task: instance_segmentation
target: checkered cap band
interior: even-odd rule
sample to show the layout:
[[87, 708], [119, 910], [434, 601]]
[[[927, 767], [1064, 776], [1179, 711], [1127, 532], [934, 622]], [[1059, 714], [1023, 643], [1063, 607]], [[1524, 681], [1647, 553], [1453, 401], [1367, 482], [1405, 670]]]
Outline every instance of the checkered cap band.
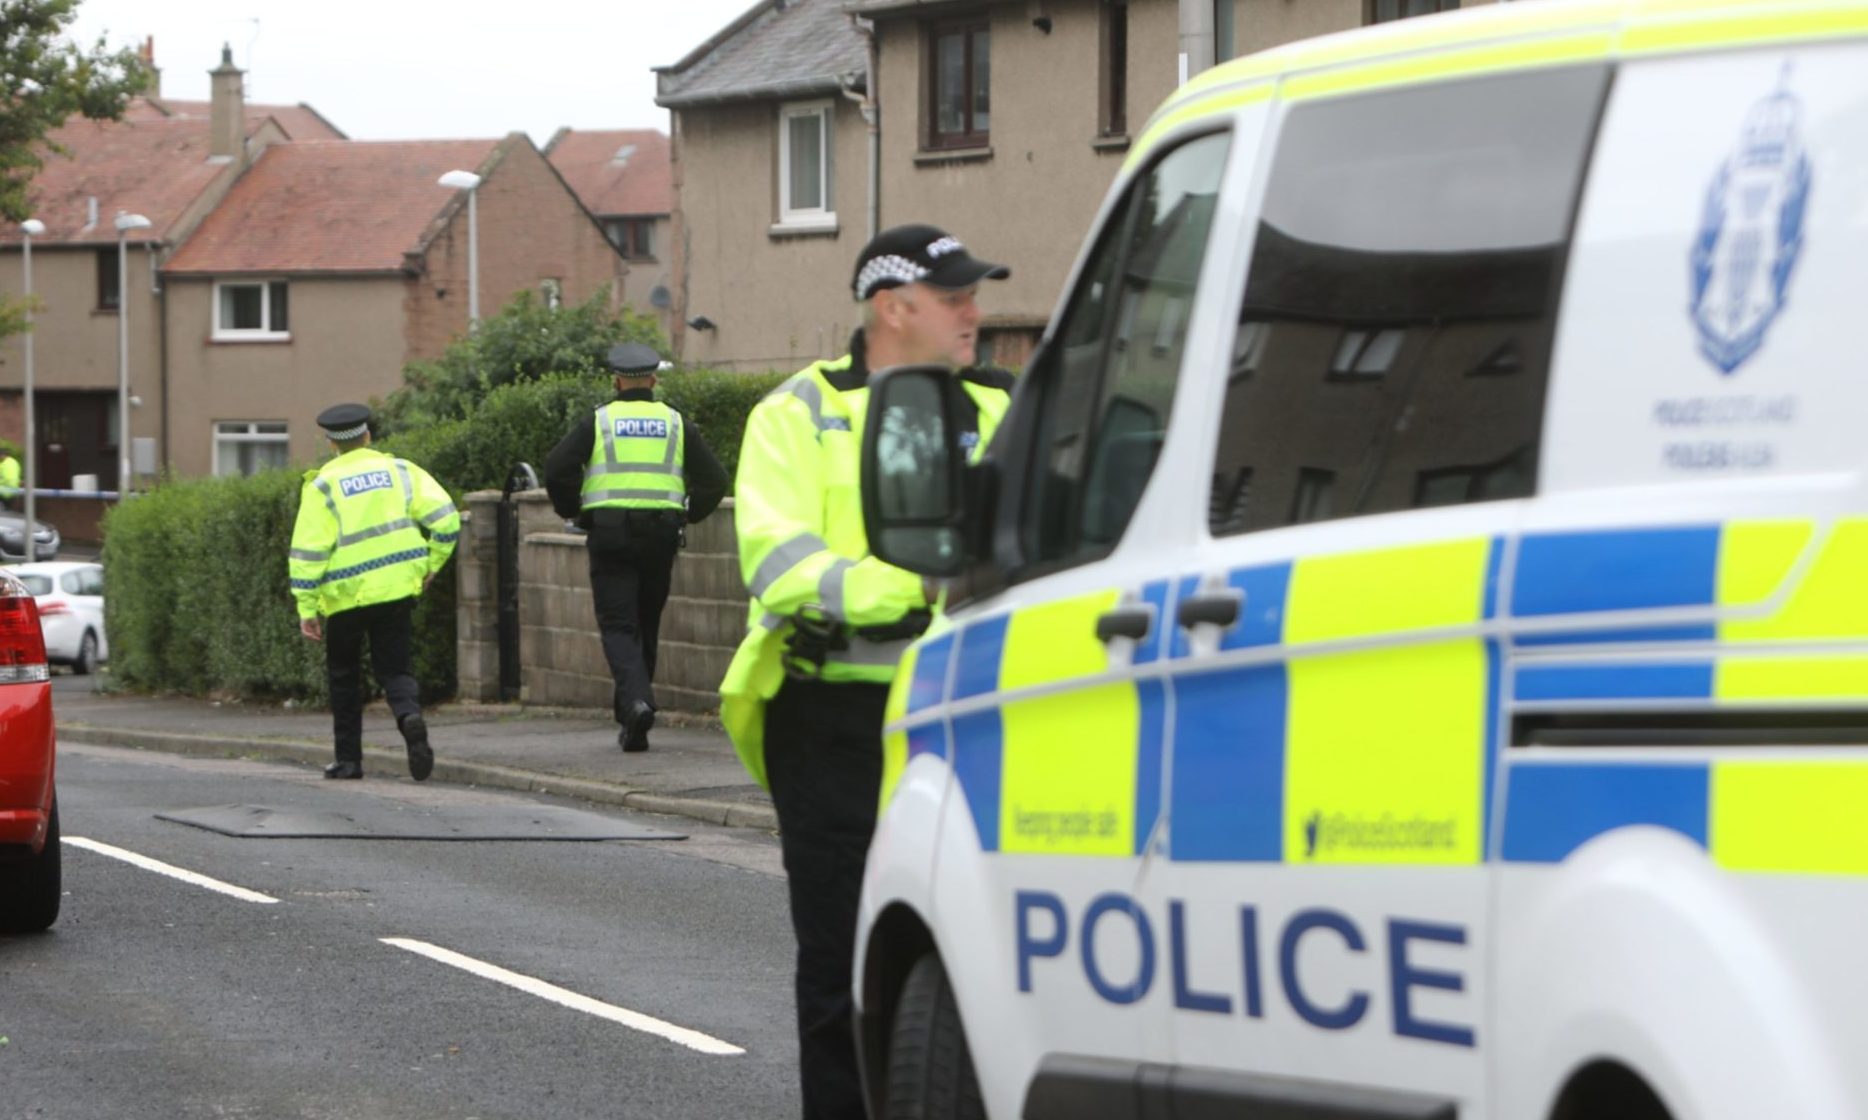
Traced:
[[871, 260], [863, 266], [856, 283], [856, 297], [859, 301], [866, 300], [883, 283], [906, 284], [918, 282], [930, 274], [929, 270], [904, 257], [897, 255], [882, 255]]
[[368, 423], [366, 422], [347, 429], [339, 430], [326, 430], [327, 437], [333, 440], [340, 441], [359, 438], [368, 432]]

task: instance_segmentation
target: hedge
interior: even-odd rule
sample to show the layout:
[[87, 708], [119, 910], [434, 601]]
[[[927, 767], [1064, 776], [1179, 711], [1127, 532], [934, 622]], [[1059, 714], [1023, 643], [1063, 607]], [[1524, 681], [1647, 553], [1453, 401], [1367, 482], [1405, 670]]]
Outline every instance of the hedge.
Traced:
[[[110, 510], [105, 518], [106, 610], [114, 678], [129, 689], [196, 694], [224, 692], [260, 699], [327, 700], [322, 647], [301, 637], [286, 580], [286, 556], [303, 480], [303, 467], [241, 477], [173, 480]], [[422, 465], [455, 495], [502, 486], [512, 462], [524, 460], [542, 471], [546, 454], [572, 423], [612, 396], [607, 378], [557, 375], [503, 386], [490, 392], [470, 417], [407, 430], [376, 445]], [[785, 376], [689, 371], [670, 374], [661, 381], [662, 396], [701, 430], [731, 476], [748, 411]], [[425, 699], [441, 698], [455, 692], [455, 582], [451, 565], [423, 596], [415, 616], [415, 668]]]

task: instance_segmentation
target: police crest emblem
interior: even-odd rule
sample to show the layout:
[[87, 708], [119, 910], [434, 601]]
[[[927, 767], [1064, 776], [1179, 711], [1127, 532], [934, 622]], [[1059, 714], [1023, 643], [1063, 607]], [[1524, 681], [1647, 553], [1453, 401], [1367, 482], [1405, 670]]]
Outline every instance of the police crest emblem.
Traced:
[[1707, 192], [1701, 224], [1690, 255], [1691, 313], [1703, 355], [1725, 374], [1730, 374], [1761, 349], [1766, 332], [1784, 307], [1790, 281], [1803, 246], [1804, 221], [1813, 173], [1799, 134], [1801, 104], [1788, 90], [1788, 65], [1778, 89], [1757, 103], [1746, 116], [1735, 152], [1718, 169]]

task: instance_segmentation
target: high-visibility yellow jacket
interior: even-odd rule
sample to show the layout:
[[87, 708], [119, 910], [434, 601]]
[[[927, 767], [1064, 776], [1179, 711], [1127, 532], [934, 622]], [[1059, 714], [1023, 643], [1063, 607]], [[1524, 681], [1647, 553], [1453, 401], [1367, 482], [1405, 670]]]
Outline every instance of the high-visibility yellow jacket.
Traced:
[[[813, 603], [851, 629], [886, 625], [928, 605], [921, 576], [886, 564], [868, 553], [858, 472], [868, 384], [839, 390], [832, 378], [849, 385], [853, 375], [865, 376], [858, 355], [813, 364], [782, 384], [749, 414], [737, 469], [735, 519], [742, 573], [752, 597], [748, 630], [721, 684], [722, 720], [744, 765], [760, 785], [766, 783], [763, 749], [764, 708], [784, 680], [783, 653], [793, 614]], [[848, 649], [832, 652], [821, 669], [821, 680], [889, 683], [911, 639], [873, 641], [852, 634]], [[1008, 407], [1007, 381], [967, 379], [962, 384], [978, 409], [978, 449], [983, 449]]]
[[681, 509], [685, 507], [684, 455], [685, 431], [681, 415], [666, 404], [654, 401], [617, 400], [595, 410], [595, 442], [586, 468], [580, 499], [581, 508]]
[[446, 491], [422, 467], [366, 447], [343, 453], [316, 470], [306, 472], [288, 560], [290, 583], [301, 618], [327, 616], [341, 611], [413, 596], [421, 591], [425, 579], [445, 565], [459, 538], [460, 518]]
[[0, 455], [0, 498], [12, 499], [22, 493], [20, 486], [22, 474], [21, 462], [13, 455]]

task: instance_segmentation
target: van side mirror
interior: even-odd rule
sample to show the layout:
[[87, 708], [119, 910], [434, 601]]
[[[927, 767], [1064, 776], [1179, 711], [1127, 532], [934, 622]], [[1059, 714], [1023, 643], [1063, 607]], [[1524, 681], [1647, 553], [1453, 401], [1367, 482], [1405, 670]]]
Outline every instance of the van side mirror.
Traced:
[[873, 375], [863, 437], [861, 471], [863, 511], [870, 550], [885, 562], [927, 576], [946, 577], [958, 574], [965, 567], [965, 454], [958, 444], [959, 395], [963, 392], [953, 374], [943, 366], [900, 366]]

